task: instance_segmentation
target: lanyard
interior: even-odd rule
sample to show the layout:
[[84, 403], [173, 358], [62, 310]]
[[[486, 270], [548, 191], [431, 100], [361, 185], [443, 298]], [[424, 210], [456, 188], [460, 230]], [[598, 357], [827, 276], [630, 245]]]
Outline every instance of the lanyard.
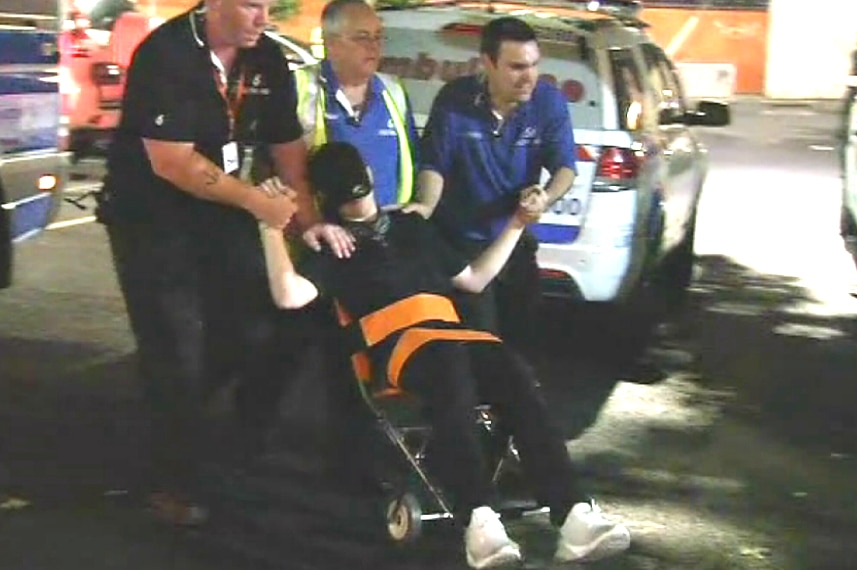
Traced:
[[211, 52], [212, 61], [215, 67], [214, 71], [215, 81], [220, 95], [226, 103], [229, 126], [229, 135], [230, 139], [234, 138], [236, 119], [246, 92], [244, 82], [245, 73], [242, 67], [238, 82], [237, 88], [233, 94], [229, 94], [228, 81], [223, 64], [215, 54]]

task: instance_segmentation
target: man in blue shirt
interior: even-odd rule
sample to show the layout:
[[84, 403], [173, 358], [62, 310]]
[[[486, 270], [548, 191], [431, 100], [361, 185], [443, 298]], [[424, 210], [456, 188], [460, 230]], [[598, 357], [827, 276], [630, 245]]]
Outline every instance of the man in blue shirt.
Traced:
[[[485, 249], [504, 227], [523, 196], [531, 196], [529, 202], [541, 213], [569, 190], [576, 176], [575, 146], [566, 99], [556, 87], [538, 78], [539, 48], [534, 30], [526, 23], [514, 17], [499, 17], [483, 28], [480, 48], [483, 73], [456, 79], [445, 85], [434, 102], [421, 144], [421, 169], [417, 181], [419, 205], [408, 207], [435, 220], [448, 239], [470, 258]], [[464, 294], [458, 300], [458, 308], [470, 326], [499, 333], [521, 349], [531, 337], [532, 314], [539, 296], [539, 278], [536, 260], [537, 240], [530, 234], [525, 234], [494, 284], [478, 295]], [[550, 171], [551, 177], [545, 188], [539, 186], [542, 168]]]
[[325, 6], [321, 16], [326, 58], [318, 65], [300, 69], [295, 73], [298, 96], [298, 114], [305, 132], [305, 140], [310, 148], [315, 148], [328, 141], [348, 142], [357, 148], [374, 173], [379, 204], [384, 207], [405, 203], [411, 199], [415, 173], [417, 135], [409, 102], [399, 80], [378, 71], [383, 43], [383, 24], [370, 5], [363, 0], [333, 0]]

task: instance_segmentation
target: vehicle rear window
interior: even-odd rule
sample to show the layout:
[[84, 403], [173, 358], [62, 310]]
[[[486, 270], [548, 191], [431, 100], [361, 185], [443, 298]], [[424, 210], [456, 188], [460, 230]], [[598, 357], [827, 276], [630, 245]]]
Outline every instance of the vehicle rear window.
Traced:
[[618, 120], [620, 130], [636, 131], [643, 127], [643, 113], [648, 107], [640, 69], [630, 49], [610, 49], [608, 53], [613, 81], [613, 86], [616, 98]]
[[[413, 107], [417, 124], [421, 127], [427, 118], [433, 100], [440, 89], [447, 81], [459, 76], [478, 72], [480, 68], [478, 48], [478, 37], [472, 34], [458, 36], [445, 32], [405, 28], [386, 28], [385, 55], [380, 66], [382, 71], [396, 75], [402, 79]], [[600, 128], [600, 94], [598, 76], [591, 63], [593, 59], [582, 43], [546, 41], [540, 37], [540, 44], [542, 57], [539, 67], [542, 78], [554, 83], [566, 95], [574, 126], [578, 128]]]

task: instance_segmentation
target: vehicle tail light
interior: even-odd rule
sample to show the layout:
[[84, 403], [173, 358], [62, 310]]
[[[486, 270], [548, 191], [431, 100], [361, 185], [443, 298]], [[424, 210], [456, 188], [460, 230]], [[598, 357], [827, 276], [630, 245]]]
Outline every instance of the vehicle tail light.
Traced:
[[597, 172], [597, 177], [613, 180], [625, 180], [637, 178], [641, 166], [642, 155], [630, 149], [614, 147], [603, 147]]
[[555, 269], [543, 268], [539, 268], [539, 274], [542, 279], [563, 280], [567, 280], [571, 278], [566, 272], [559, 270]]
[[122, 71], [120, 67], [113, 63], [106, 63], [100, 62], [98, 63], [93, 63], [91, 67], [91, 74], [93, 81], [96, 85], [117, 85], [121, 83], [122, 77]]

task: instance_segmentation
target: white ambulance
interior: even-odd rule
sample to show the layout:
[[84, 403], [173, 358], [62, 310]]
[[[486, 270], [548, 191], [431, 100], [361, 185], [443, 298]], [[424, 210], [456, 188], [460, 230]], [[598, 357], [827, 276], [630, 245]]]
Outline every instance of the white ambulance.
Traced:
[[573, 187], [533, 229], [541, 242], [538, 257], [546, 295], [595, 302], [624, 302], [645, 285], [656, 283], [679, 299], [691, 280], [697, 207], [706, 175], [707, 154], [692, 128], [699, 125], [718, 126], [729, 124], [729, 110], [725, 103], [706, 101], [690, 108], [673, 64], [646, 33], [646, 25], [638, 19], [639, 2], [614, 0], [610, 2], [446, 2], [399, 9], [380, 9], [387, 33], [381, 70], [402, 77], [420, 124], [425, 121], [435, 95], [445, 82], [459, 75], [479, 71], [478, 45], [481, 28], [494, 17], [511, 14], [521, 17], [537, 31], [542, 55], [540, 73], [560, 87], [567, 97], [576, 140], [578, 177]]

